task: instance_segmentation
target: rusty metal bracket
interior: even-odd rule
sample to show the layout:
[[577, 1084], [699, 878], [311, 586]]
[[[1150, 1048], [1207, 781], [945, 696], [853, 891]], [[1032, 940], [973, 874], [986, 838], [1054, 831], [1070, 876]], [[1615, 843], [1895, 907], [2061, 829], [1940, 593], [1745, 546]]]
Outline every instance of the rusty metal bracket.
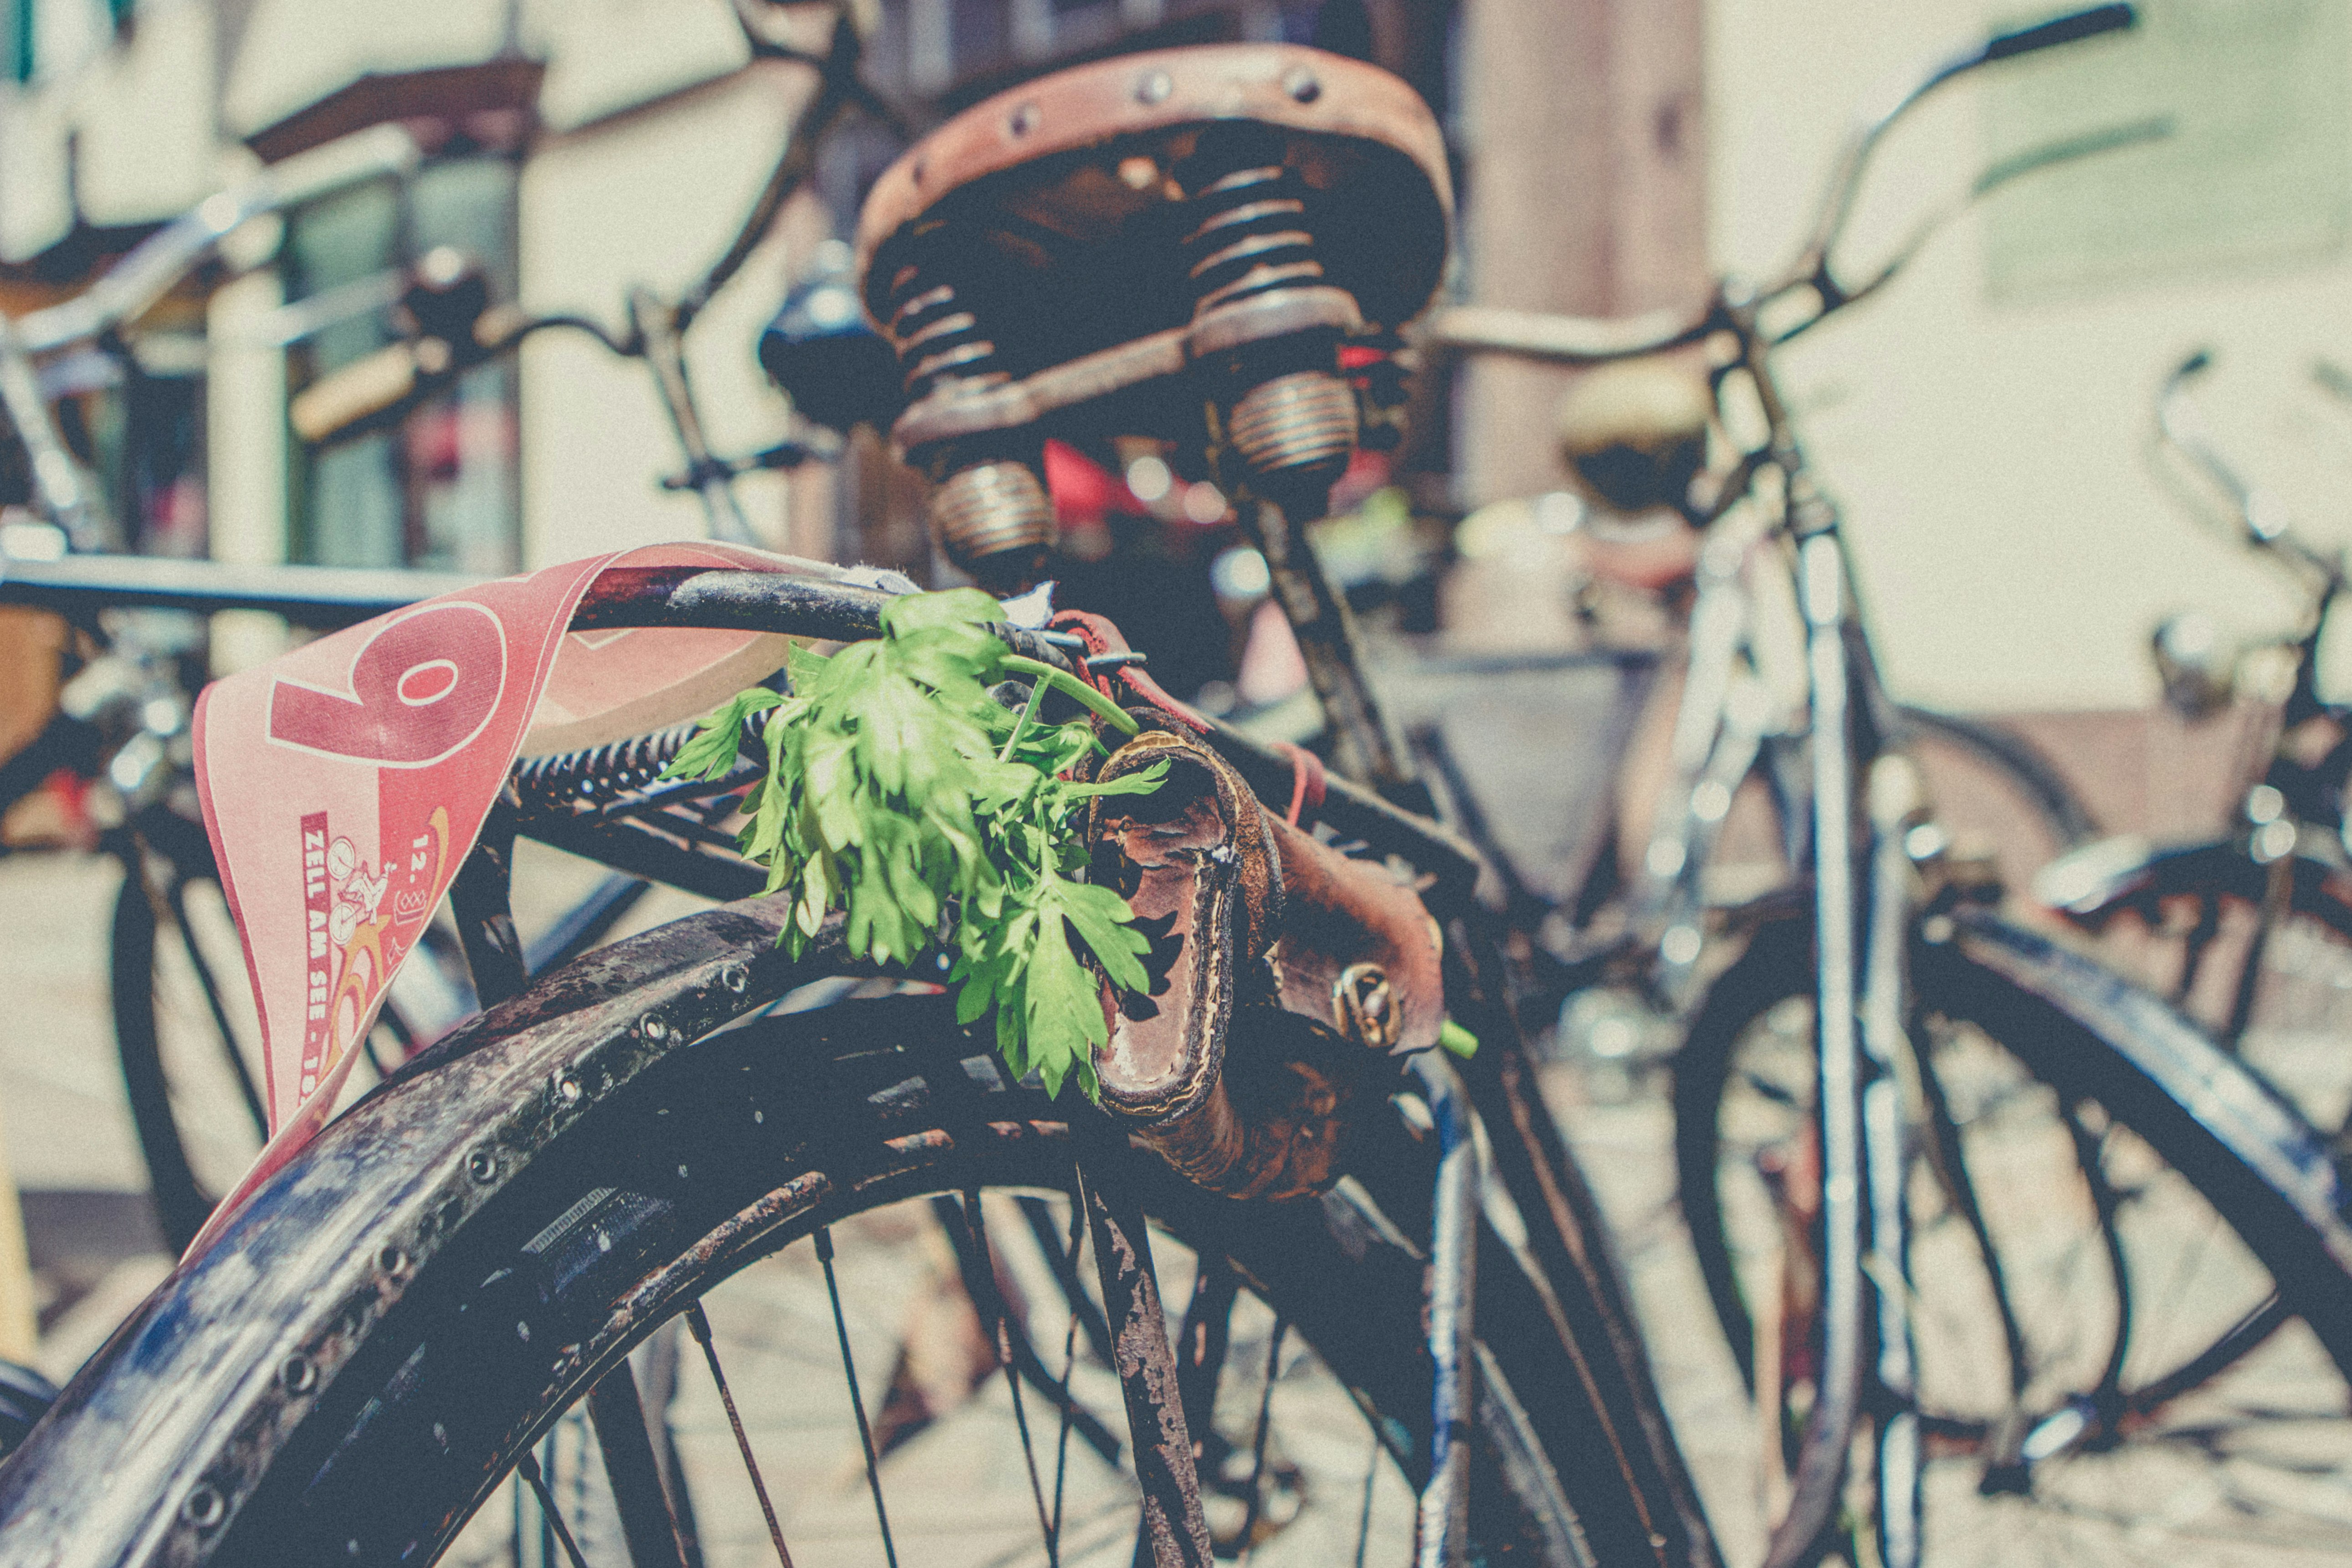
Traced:
[[1128, 1154], [1124, 1131], [1105, 1120], [1086, 1118], [1079, 1162], [1080, 1182], [1118, 1372], [1130, 1426], [1132, 1454], [1142, 1502], [1136, 1563], [1154, 1568], [1213, 1568], [1214, 1562], [1182, 1400], [1179, 1369], [1167, 1329], [1142, 1209], [1118, 1169]]
[[1049, 416], [1078, 408], [1152, 381], [1181, 376], [1202, 360], [1304, 332], [1360, 332], [1363, 324], [1354, 297], [1335, 287], [1291, 287], [1236, 302], [1209, 313], [1187, 326], [1173, 327], [1055, 364], [1019, 380], [976, 387], [970, 381], [948, 381], [903, 413], [891, 430], [893, 443], [910, 461], [950, 440], [1040, 424]]

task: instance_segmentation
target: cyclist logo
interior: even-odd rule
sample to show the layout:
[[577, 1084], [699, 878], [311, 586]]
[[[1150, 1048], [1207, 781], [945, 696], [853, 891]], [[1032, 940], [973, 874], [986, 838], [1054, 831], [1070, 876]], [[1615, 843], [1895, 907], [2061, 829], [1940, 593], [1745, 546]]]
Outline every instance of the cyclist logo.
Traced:
[[379, 868], [372, 870], [362, 862], [350, 837], [335, 837], [326, 851], [326, 869], [333, 887], [333, 907], [328, 921], [331, 940], [337, 948], [346, 947], [362, 923], [374, 921], [389, 884], [389, 875]]

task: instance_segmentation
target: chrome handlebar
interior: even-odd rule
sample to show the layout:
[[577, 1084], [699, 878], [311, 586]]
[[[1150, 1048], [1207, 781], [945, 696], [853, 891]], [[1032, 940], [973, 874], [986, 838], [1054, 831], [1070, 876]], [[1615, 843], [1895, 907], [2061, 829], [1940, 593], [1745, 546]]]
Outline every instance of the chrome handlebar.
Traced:
[[[1885, 285], [1938, 228], [1974, 200], [2021, 175], [2050, 165], [2169, 134], [2168, 120], [2139, 121], [2055, 144], [1988, 169], [1959, 199], [1931, 213], [1878, 269], [1857, 284], [1840, 281], [1831, 262], [1872, 153], [1899, 117], [1945, 84], [1985, 66], [2135, 26], [2138, 15], [2129, 4], [2105, 4], [1990, 37], [1869, 95], [1833, 165], [1832, 176], [1797, 258], [1778, 282], [1752, 293], [1751, 307], [1811, 292], [1812, 312], [1766, 335], [1768, 343], [1782, 342]], [[1734, 322], [1726, 305], [1732, 289], [1726, 286], [1698, 312], [1665, 310], [1616, 320], [1460, 305], [1433, 312], [1417, 334], [1427, 346], [1505, 353], [1555, 363], [1589, 366], [1658, 354], [1695, 343]]]

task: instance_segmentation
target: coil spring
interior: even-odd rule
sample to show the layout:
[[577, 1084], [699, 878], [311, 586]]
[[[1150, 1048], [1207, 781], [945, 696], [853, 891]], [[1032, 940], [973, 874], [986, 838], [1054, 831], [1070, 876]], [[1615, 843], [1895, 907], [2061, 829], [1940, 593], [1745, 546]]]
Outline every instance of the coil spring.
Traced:
[[[602, 806], [624, 793], [646, 787], [655, 782], [698, 731], [697, 723], [689, 722], [599, 746], [523, 760], [516, 764], [510, 778], [527, 811], [566, 811], [579, 805]], [[748, 744], [764, 734], [769, 713], [751, 714], [743, 731]]]
[[1191, 279], [1196, 289], [1195, 318], [1238, 300], [1276, 288], [1318, 282], [1325, 275], [1307, 218], [1306, 187], [1297, 175], [1278, 163], [1235, 169], [1211, 181], [1192, 194], [1192, 199], [1205, 214], [1183, 243]]
[[[929, 509], [933, 531], [951, 560], [990, 586], [1017, 586], [1026, 575], [1029, 563], [1055, 543], [1058, 532], [1051, 501], [1034, 465], [997, 453], [983, 453], [960, 461], [933, 492]], [[992, 340], [984, 335], [977, 316], [961, 302], [956, 286], [917, 264], [902, 268], [893, 279], [889, 335], [896, 345], [909, 402], [918, 401], [947, 381], [980, 388], [1009, 380]]]
[[951, 379], [992, 384], [1007, 379], [1007, 373], [997, 365], [997, 345], [982, 333], [977, 316], [961, 303], [955, 284], [937, 280], [920, 266], [903, 267], [893, 279], [888, 334], [897, 351], [908, 401], [919, 401], [941, 382]]

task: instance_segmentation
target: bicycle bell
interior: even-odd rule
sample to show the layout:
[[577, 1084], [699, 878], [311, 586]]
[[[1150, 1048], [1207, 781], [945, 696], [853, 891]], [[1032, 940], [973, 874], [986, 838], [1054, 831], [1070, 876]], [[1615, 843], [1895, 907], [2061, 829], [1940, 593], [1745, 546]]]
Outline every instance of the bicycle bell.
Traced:
[[2183, 719], [2193, 721], [2207, 719], [2228, 706], [2233, 691], [2238, 651], [2226, 644], [2214, 622], [2202, 613], [2192, 611], [2169, 616], [2156, 626], [2149, 641], [2166, 704]]
[[901, 405], [900, 377], [894, 351], [865, 319], [857, 291], [854, 252], [841, 241], [827, 241], [816, 247], [809, 272], [788, 291], [778, 312], [761, 334], [757, 353], [763, 369], [790, 397], [796, 411], [814, 423], [844, 433], [861, 421], [886, 428]]

